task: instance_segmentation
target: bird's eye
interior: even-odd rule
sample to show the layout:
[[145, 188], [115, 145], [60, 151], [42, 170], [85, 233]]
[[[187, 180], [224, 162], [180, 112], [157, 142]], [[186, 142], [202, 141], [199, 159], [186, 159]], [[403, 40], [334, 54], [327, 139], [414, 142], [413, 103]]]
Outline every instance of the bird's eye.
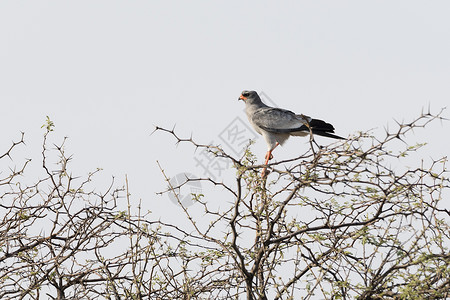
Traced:
[[241, 94], [245, 97], [248, 97], [249, 96], [249, 92], [244, 92]]

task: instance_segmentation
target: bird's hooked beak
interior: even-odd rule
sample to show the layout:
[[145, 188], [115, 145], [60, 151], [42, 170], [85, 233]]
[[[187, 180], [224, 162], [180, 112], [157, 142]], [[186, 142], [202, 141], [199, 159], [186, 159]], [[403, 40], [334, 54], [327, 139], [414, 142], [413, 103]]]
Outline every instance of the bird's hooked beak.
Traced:
[[241, 94], [239, 98], [237, 99], [239, 100], [243, 100], [243, 101], [247, 100], [247, 97], [245, 97]]

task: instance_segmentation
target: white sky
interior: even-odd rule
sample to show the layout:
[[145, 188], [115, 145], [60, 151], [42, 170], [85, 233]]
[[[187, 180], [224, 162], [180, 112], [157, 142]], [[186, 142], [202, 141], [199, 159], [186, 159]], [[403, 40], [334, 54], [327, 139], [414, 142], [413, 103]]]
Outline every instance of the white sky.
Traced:
[[[23, 155], [35, 159], [31, 169], [39, 170], [40, 145], [44, 131], [40, 128], [48, 114], [57, 126], [52, 141], [57, 142], [68, 135], [67, 151], [74, 154], [73, 168], [80, 176], [98, 167], [105, 169], [98, 179], [106, 183], [114, 174], [121, 183], [128, 173], [132, 195], [142, 198], [156, 214], [167, 213], [167, 207], [176, 208], [166, 197], [158, 197], [153, 194], [166, 186], [156, 163], [158, 159], [170, 177], [184, 171], [201, 176], [203, 170], [196, 165], [192, 148], [182, 145], [175, 147], [172, 137], [161, 134], [150, 135], [155, 124], [171, 128], [176, 123], [179, 135], [187, 137], [192, 133], [199, 143], [220, 142], [218, 135], [237, 117], [245, 121], [244, 104], [236, 100], [243, 89], [262, 91], [281, 107], [331, 122], [339, 135], [347, 136], [357, 131], [394, 125], [393, 119], [409, 121], [418, 116], [422, 108], [430, 105], [434, 112], [449, 104], [450, 94], [450, 1], [294, 1], [277, 2], [255, 1], [4, 1], [0, 1], [0, 135], [0, 149], [4, 149], [24, 131], [28, 145]], [[429, 141], [425, 154], [435, 158], [450, 154], [449, 123], [435, 124], [425, 131], [417, 131], [410, 141]], [[309, 146], [298, 137], [273, 153], [276, 159], [296, 156]], [[252, 149], [263, 159], [266, 146], [261, 138]], [[233, 170], [224, 175], [232, 179]]]

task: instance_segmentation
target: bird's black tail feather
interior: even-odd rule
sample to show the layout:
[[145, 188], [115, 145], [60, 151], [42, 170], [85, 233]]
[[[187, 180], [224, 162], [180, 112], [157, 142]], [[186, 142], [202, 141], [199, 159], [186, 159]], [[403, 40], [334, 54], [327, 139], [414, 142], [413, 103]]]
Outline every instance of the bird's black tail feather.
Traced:
[[312, 133], [317, 135], [338, 139], [345, 139], [345, 138], [338, 136], [334, 134], [334, 129], [333, 125], [330, 124], [325, 122], [326, 121], [316, 119], [312, 119], [309, 123], [309, 125], [311, 128]]
[[333, 125], [330, 124], [325, 122], [326, 121], [316, 119], [312, 119], [309, 123], [309, 125], [313, 130], [316, 129], [321, 131], [334, 132], [334, 129]]

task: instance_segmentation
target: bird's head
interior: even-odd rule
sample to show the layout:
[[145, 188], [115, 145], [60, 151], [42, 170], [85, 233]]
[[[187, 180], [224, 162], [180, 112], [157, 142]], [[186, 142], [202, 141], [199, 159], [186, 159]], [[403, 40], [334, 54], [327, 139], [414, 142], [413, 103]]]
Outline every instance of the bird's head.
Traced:
[[259, 96], [256, 91], [250, 91], [244, 90], [239, 97], [238, 100], [242, 100], [247, 104], [252, 104], [257, 102], [261, 102], [261, 100]]

